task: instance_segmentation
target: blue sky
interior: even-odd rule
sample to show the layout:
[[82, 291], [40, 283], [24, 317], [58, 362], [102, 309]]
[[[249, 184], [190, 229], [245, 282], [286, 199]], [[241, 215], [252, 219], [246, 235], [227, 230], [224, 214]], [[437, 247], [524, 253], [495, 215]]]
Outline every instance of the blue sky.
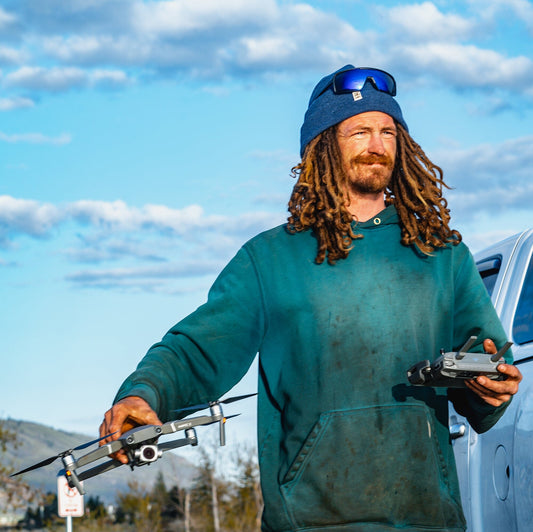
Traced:
[[[94, 434], [119, 385], [152, 343], [157, 342], [170, 326], [202, 303], [217, 273], [251, 235], [285, 221], [287, 199], [293, 184], [289, 169], [298, 162], [299, 129], [313, 85], [324, 75], [348, 63], [385, 69], [397, 77], [399, 102], [413, 137], [445, 172], [454, 225], [473, 250], [532, 226], [533, 106], [533, 3], [525, 0], [489, 0], [410, 2], [239, 0], [166, 1], [116, 0], [0, 0], [0, 266], [2, 318], [0, 325], [2, 356], [0, 416], [39, 421], [60, 428]], [[252, 404], [227, 409], [247, 414], [234, 420], [238, 439], [251, 438]], [[256, 388], [253, 370], [237, 390], [244, 393]]]

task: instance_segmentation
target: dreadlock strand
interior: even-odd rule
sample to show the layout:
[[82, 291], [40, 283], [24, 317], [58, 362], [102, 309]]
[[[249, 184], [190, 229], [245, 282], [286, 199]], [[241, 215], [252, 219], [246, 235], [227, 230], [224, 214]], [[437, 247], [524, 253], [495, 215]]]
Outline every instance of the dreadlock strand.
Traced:
[[422, 252], [429, 254], [437, 248], [446, 246], [450, 243], [455, 244], [461, 242], [461, 235], [456, 231], [449, 228], [450, 217], [446, 199], [442, 195], [442, 188], [450, 188], [444, 183], [442, 169], [432, 163], [420, 147], [399, 124], [398, 127], [398, 158], [396, 170], [391, 186], [392, 190], [391, 198], [396, 207], [402, 223], [402, 243], [406, 245], [416, 244]]
[[312, 229], [318, 243], [317, 255], [315, 259], [316, 263], [323, 263], [327, 255], [328, 263], [332, 264], [341, 258], [346, 258], [351, 248], [352, 239], [359, 237], [351, 228], [352, 218], [347, 209], [342, 183], [339, 179], [341, 164], [340, 152], [337, 144], [335, 128], [330, 128], [311, 141], [306, 150], [300, 164], [292, 169], [292, 176], [299, 178], [289, 202], [290, 215], [288, 221], [288, 231], [295, 232]]

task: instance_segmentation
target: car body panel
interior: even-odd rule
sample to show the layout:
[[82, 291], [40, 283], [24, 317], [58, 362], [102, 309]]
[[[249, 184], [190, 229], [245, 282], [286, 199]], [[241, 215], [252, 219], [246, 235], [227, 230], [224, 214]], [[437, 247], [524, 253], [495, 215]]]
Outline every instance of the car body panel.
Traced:
[[[518, 393], [505, 413], [495, 426], [485, 434], [477, 435], [467, 421], [450, 407], [450, 426], [464, 425], [464, 435], [453, 439], [462, 499], [469, 532], [528, 532], [533, 530], [533, 300], [532, 296], [533, 276], [532, 258], [533, 252], [533, 230], [529, 230], [487, 248], [474, 256], [482, 275], [487, 274], [487, 282], [492, 299], [509, 339], [516, 343], [512, 346], [515, 363], [524, 376]], [[521, 320], [514, 324], [518, 307], [522, 309]], [[525, 295], [527, 299], [519, 299]]]

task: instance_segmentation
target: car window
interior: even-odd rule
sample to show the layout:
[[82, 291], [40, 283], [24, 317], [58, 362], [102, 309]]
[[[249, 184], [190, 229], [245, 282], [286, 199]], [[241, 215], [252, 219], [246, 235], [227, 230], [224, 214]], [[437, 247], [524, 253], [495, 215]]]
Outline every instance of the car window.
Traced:
[[513, 339], [518, 344], [528, 343], [533, 341], [533, 258], [530, 262], [523, 285], [514, 319], [513, 324]]
[[486, 289], [491, 297], [500, 270], [501, 264], [501, 257], [497, 256], [499, 257], [494, 257], [480, 261], [476, 265], [481, 276]]

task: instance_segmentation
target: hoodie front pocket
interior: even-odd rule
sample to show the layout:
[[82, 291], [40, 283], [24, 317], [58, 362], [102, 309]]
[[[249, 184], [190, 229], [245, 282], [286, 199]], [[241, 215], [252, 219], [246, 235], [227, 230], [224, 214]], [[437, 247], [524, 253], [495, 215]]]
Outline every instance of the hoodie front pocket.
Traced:
[[352, 523], [380, 522], [398, 526], [439, 526], [456, 525], [462, 522], [461, 510], [448, 493], [443, 459], [438, 447], [434, 430], [425, 406], [404, 404], [363, 408], [345, 411], [335, 411], [322, 414], [312, 430], [282, 482], [281, 491], [294, 528]]

